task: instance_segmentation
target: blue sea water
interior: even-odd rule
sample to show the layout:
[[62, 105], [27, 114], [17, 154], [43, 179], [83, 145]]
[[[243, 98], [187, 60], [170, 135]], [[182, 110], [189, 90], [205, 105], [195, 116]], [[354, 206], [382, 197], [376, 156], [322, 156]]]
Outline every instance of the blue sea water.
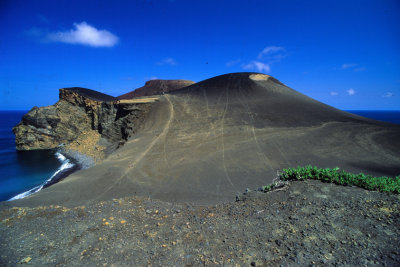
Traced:
[[396, 124], [400, 124], [400, 110], [396, 111], [386, 111], [366, 110], [347, 110], [347, 112], [355, 114], [361, 116], [381, 121], [388, 122]]
[[29, 151], [16, 151], [15, 146], [15, 137], [11, 129], [19, 123], [22, 117], [27, 111], [0, 111], [0, 201], [10, 200], [12, 198], [21, 198], [41, 189], [48, 181], [63, 169], [72, 167], [72, 163], [66, 158], [58, 152], [53, 150]]
[[[27, 111], [0, 111], [0, 201], [4, 201], [12, 199], [22, 198], [41, 189], [58, 175], [59, 173], [73, 168], [74, 164], [68, 159], [58, 152], [53, 150], [33, 151], [27, 151], [23, 152], [15, 150], [15, 137], [12, 132], [12, 128], [19, 123], [22, 117]], [[362, 111], [350, 110], [351, 113], [374, 119], [393, 123], [400, 124], [400, 111]]]

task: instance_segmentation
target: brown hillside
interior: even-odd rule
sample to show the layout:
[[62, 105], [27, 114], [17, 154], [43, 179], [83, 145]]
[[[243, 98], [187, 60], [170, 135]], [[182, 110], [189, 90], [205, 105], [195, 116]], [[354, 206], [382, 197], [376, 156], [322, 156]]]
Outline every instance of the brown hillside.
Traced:
[[190, 85], [194, 84], [195, 82], [187, 80], [151, 80], [146, 82], [144, 86], [136, 89], [135, 90], [125, 94], [118, 96], [118, 99], [122, 100], [123, 99], [131, 99], [137, 97], [156, 95], [165, 93], [177, 90]]

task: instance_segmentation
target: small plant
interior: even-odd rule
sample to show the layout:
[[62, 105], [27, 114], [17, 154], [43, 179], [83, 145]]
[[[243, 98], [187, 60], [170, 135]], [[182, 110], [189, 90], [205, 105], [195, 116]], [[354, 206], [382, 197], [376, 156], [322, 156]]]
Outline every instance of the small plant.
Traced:
[[374, 190], [383, 192], [400, 193], [400, 175], [394, 178], [390, 177], [374, 177], [370, 175], [366, 175], [362, 173], [358, 174], [349, 173], [344, 171], [339, 171], [338, 167], [332, 169], [326, 168], [324, 169], [315, 167], [308, 165], [308, 166], [293, 168], [284, 169], [279, 178], [284, 181], [295, 180], [303, 180], [308, 179], [321, 180], [319, 181], [334, 183], [340, 185], [348, 185], [357, 186], [369, 190]]
[[266, 192], [270, 191], [275, 187], [273, 186], [275, 185], [272, 184], [268, 185], [262, 186], [262, 191]]
[[259, 190], [264, 192], [268, 192], [273, 190], [276, 189], [283, 187], [287, 184], [287, 181], [282, 180], [279, 176], [279, 171], [278, 173], [278, 177], [273, 180], [271, 184], [262, 186]]

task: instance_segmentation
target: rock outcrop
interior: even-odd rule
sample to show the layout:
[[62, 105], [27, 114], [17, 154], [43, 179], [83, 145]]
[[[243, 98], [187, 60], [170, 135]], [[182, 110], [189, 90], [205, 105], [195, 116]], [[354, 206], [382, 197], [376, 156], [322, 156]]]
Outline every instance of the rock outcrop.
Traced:
[[[89, 89], [76, 88], [66, 88], [60, 89], [59, 96], [59, 100], [55, 105], [44, 107], [34, 107], [28, 113], [24, 115], [20, 123], [12, 129], [16, 137], [16, 146], [17, 150], [24, 150], [47, 149], [55, 148], [61, 145], [80, 147], [84, 153], [94, 149], [96, 151], [104, 151], [105, 147], [116, 147], [125, 141], [133, 133], [145, 116], [145, 114], [149, 109], [150, 103], [145, 103], [126, 102], [122, 103], [115, 98]], [[93, 143], [92, 137], [96, 137], [97, 143], [93, 149]], [[91, 144], [86, 149], [83, 143]]]
[[144, 86], [136, 89], [135, 90], [128, 93], [122, 95], [117, 98], [120, 99], [131, 99], [137, 97], [156, 95], [157, 95], [178, 90], [179, 89], [189, 86], [195, 83], [195, 82], [188, 80], [151, 80], [146, 82]]

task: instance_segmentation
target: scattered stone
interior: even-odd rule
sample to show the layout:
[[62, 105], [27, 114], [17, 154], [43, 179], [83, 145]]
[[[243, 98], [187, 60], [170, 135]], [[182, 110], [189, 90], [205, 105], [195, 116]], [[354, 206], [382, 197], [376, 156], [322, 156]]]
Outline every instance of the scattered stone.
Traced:
[[21, 264], [25, 263], [29, 263], [32, 259], [32, 258], [28, 256], [29, 257], [23, 258], [20, 262]]
[[[377, 204], [381, 199], [392, 212], [387, 217], [387, 211], [365, 203], [362, 198], [366, 196], [366, 191], [358, 188], [334, 186], [316, 181], [291, 182], [285, 192], [272, 190], [268, 193], [249, 194], [244, 201], [227, 203], [214, 206], [180, 206], [179, 212], [170, 203], [133, 197], [91, 204], [86, 206], [85, 212], [79, 215], [81, 208], [65, 210], [61, 207], [15, 208], [0, 208], [0, 236], [2, 236], [0, 266], [13, 266], [28, 255], [33, 258], [36, 266], [56, 265], [71, 266], [99, 266], [105, 264], [144, 266], [174, 265], [181, 266], [215, 265], [220, 264], [230, 266], [285, 266], [292, 265], [301, 266], [336, 265], [340, 266], [375, 265], [400, 266], [400, 253], [398, 252], [400, 231], [400, 204], [398, 196], [376, 192], [369, 192], [367, 197]], [[322, 192], [327, 196], [327, 203], [322, 203], [317, 196]], [[301, 202], [304, 197], [311, 201], [312, 205]], [[143, 216], [147, 209], [152, 216]], [[371, 214], [371, 218], [365, 219], [365, 214]], [[387, 224], [388, 219], [392, 220], [392, 225]], [[157, 209], [161, 215], [155, 216]], [[326, 187], [329, 187], [329, 193], [325, 192]]]

